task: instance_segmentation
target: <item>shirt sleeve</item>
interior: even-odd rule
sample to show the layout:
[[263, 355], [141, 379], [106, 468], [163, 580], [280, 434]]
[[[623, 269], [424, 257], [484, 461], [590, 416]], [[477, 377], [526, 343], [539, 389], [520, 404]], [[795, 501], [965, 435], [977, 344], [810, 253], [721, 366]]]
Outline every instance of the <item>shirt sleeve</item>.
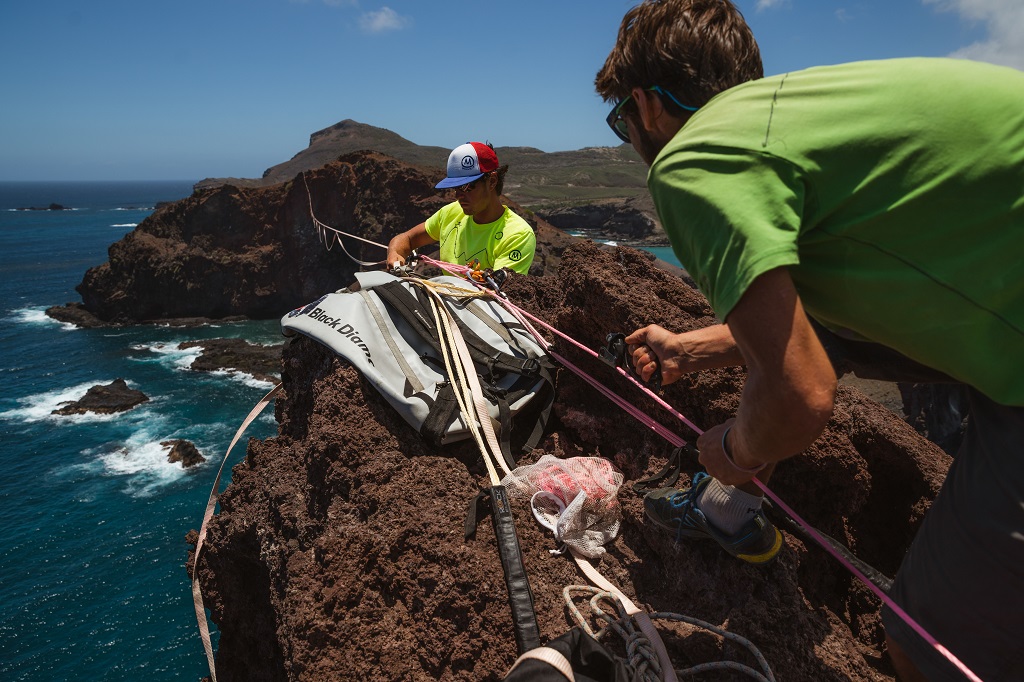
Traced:
[[657, 159], [649, 177], [649, 187], [664, 228], [680, 261], [709, 301], [720, 319], [726, 318], [755, 278], [771, 269], [799, 263], [798, 243], [806, 193], [798, 168], [774, 155], [745, 150], [716, 147], [679, 150]]
[[494, 252], [494, 269], [508, 268], [521, 274], [527, 274], [534, 259], [536, 246], [536, 237], [531, 227], [524, 221], [525, 229], [516, 231], [510, 234], [498, 244]]
[[449, 219], [450, 210], [453, 205], [458, 207], [458, 202], [444, 206], [437, 211], [424, 222], [426, 232], [434, 241], [440, 241], [441, 235], [441, 231], [444, 225]]

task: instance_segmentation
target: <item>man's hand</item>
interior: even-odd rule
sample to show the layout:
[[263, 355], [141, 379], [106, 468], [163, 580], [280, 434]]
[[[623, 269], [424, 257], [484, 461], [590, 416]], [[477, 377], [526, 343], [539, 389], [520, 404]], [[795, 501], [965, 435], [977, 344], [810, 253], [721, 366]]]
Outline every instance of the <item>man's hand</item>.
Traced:
[[425, 223], [420, 223], [406, 232], [400, 233], [389, 241], [386, 265], [389, 270], [393, 270], [405, 265], [408, 258], [414, 250], [435, 242], [426, 232]]
[[628, 346], [627, 351], [632, 358], [635, 370], [645, 382], [650, 380], [660, 366], [662, 375], [662, 385], [669, 384], [679, 379], [683, 372], [679, 369], [674, 348], [674, 343], [678, 335], [672, 333], [657, 325], [651, 325], [633, 332], [624, 339]]
[[625, 340], [629, 346], [628, 351], [633, 360], [636, 371], [647, 382], [660, 365], [663, 385], [676, 381], [684, 374], [706, 369], [742, 365], [743, 359], [727, 325], [716, 325], [688, 332], [674, 334], [657, 325], [650, 325], [629, 334]]

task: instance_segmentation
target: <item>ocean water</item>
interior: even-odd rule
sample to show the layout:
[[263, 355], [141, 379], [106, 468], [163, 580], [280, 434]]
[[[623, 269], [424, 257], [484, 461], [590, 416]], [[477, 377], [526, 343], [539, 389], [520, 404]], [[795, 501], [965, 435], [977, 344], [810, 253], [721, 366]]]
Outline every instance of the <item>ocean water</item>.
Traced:
[[[181, 341], [222, 336], [243, 337], [263, 343], [282, 342], [277, 321], [230, 324], [192, 329], [145, 326], [85, 330], [51, 320], [43, 314], [47, 307], [81, 299], [74, 290], [88, 268], [107, 261], [106, 249], [152, 212], [155, 202], [176, 200], [191, 194], [191, 182], [145, 183], [0, 183], [0, 411], [0, 604], [0, 680], [196, 680], [205, 673], [205, 661], [192, 608], [190, 586], [184, 566], [188, 548], [183, 538], [190, 528], [198, 528], [218, 463], [238, 424], [271, 385], [244, 375], [208, 374], [186, 369], [196, 352], [176, 349]], [[126, 413], [108, 416], [55, 416], [50, 413], [63, 402], [80, 398], [89, 387], [121, 377], [151, 399]], [[209, 461], [186, 471], [168, 462], [161, 441], [174, 438], [191, 439]], [[264, 438], [276, 432], [270, 408], [246, 434]], [[74, 209], [63, 211], [16, 211], [18, 207], [47, 206], [52, 202]], [[233, 451], [230, 466], [244, 457], [244, 444]]]

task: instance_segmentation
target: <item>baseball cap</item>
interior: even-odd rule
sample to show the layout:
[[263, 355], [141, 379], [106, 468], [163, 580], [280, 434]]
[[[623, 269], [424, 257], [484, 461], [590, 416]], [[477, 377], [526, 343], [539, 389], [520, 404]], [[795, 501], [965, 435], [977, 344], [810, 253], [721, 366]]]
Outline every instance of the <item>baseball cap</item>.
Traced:
[[466, 184], [480, 178], [484, 174], [499, 169], [499, 163], [494, 150], [486, 144], [478, 142], [468, 142], [455, 148], [449, 156], [447, 166], [447, 177], [438, 183], [434, 188], [439, 189], [456, 187]]

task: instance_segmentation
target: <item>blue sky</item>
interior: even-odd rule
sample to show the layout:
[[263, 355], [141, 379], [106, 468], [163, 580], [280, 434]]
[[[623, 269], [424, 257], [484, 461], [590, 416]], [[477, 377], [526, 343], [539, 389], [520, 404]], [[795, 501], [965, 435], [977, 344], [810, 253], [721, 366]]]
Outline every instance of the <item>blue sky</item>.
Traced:
[[[618, 143], [603, 122], [608, 108], [593, 91], [593, 78], [612, 45], [622, 16], [634, 0], [515, 0], [501, 4], [479, 0], [57, 0], [4, 0], [0, 14], [0, 180], [199, 179], [212, 176], [254, 177], [305, 148], [311, 133], [347, 118], [389, 129], [417, 143], [453, 147], [470, 139], [556, 151]], [[818, 64], [913, 55], [969, 57], [1024, 68], [1024, 0], [738, 0], [758, 40], [768, 75]]]

